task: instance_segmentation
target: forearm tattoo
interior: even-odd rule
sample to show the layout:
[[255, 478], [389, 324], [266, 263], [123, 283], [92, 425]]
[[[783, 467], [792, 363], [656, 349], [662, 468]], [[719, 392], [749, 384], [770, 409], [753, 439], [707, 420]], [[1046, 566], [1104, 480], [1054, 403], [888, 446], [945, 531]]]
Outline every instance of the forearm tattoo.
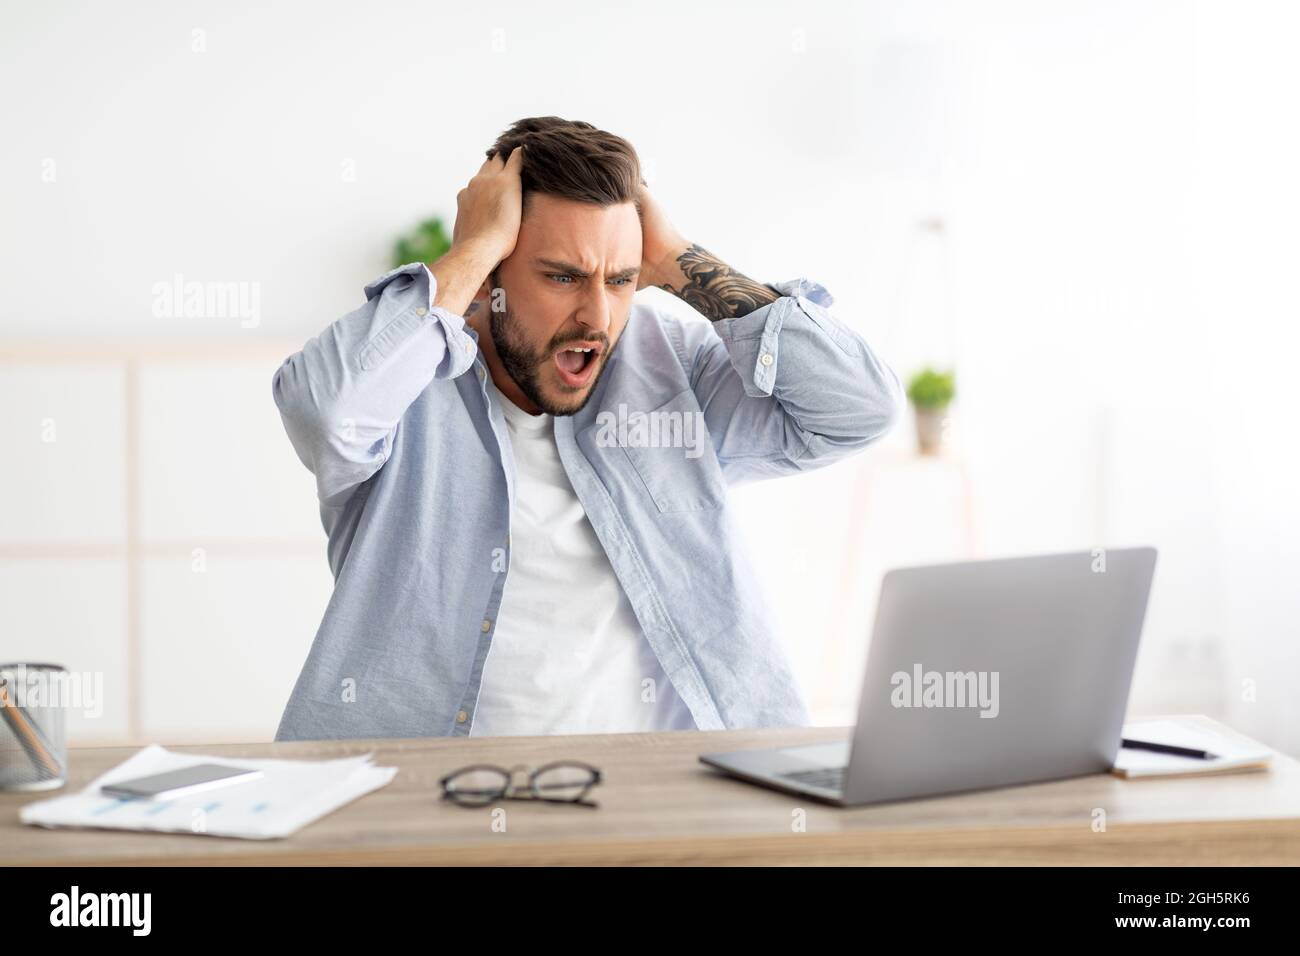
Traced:
[[687, 280], [680, 289], [669, 283], [661, 284], [661, 288], [679, 297], [711, 321], [742, 316], [776, 300], [781, 294], [770, 286], [755, 281], [737, 272], [697, 244], [693, 244], [675, 260]]

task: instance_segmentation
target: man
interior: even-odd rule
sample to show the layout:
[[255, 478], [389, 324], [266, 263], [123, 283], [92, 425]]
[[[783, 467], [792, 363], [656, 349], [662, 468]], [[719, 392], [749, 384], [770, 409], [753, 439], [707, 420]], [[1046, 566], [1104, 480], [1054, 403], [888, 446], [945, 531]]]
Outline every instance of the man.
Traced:
[[[725, 499], [725, 484], [816, 468], [861, 449], [893, 426], [903, 404], [899, 380], [857, 334], [830, 315], [827, 290], [805, 279], [770, 286], [751, 280], [676, 232], [647, 190], [632, 145], [589, 124], [546, 117], [516, 122], [488, 151], [488, 159], [459, 195], [451, 250], [434, 263], [402, 266], [366, 287], [366, 304], [332, 324], [277, 370], [272, 392], [298, 456], [315, 475], [335, 590], [275, 739], [570, 733], [805, 725], [808, 714], [753, 579], [738, 552]], [[685, 300], [709, 321], [682, 321], [632, 296], [652, 284]]]

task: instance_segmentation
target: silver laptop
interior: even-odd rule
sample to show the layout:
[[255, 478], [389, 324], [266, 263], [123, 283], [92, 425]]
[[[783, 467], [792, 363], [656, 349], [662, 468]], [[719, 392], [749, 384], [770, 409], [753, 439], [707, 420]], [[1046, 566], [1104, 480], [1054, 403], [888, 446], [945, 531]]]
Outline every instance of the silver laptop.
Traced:
[[1156, 559], [1155, 548], [1137, 547], [968, 562], [891, 570], [883, 578], [853, 739], [825, 744], [700, 755], [700, 761], [747, 781], [845, 807], [1078, 776], [1109, 770], [1116, 756]]

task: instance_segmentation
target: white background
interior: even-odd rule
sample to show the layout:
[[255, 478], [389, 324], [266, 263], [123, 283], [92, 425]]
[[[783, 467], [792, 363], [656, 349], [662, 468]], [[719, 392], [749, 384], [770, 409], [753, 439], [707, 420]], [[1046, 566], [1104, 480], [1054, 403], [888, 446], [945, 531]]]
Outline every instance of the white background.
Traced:
[[[1299, 16], [1289, 3], [1087, 2], [656, 3], [652, 4], [225, 3], [153, 1], [127, 4], [49, 2], [8, 7], [0, 35], [0, 456], [0, 659], [49, 659], [105, 674], [105, 715], [71, 722], [75, 741], [270, 739], [330, 591], [311, 481], [284, 439], [268, 386], [279, 359], [361, 300], [361, 286], [386, 269], [393, 239], [429, 214], [454, 215], [454, 196], [510, 121], [534, 114], [583, 119], [627, 137], [640, 149], [651, 185], [683, 231], [748, 274], [771, 280], [808, 275], [832, 290], [837, 314], [860, 330], [903, 377], [924, 363], [957, 364], [951, 463], [911, 462], [911, 421], [857, 463], [738, 494], [757, 569], [819, 722], [848, 721], [879, 569], [904, 562], [1153, 543], [1161, 550], [1131, 710], [1208, 712], [1280, 748], [1300, 752], [1300, 507], [1295, 400], [1300, 142], [1294, 117]], [[154, 285], [184, 279], [258, 284], [261, 321], [154, 317]], [[967, 489], [975, 534], [961, 534]]]

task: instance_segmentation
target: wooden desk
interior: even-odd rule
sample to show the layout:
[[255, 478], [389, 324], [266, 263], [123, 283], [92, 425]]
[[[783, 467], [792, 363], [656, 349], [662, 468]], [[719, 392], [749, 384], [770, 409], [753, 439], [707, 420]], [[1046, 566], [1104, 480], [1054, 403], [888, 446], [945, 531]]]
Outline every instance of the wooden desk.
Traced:
[[[1279, 754], [1271, 771], [1198, 778], [1128, 781], [1106, 774], [1036, 785], [844, 810], [742, 783], [698, 763], [700, 752], [821, 742], [846, 737], [847, 728], [790, 729], [516, 738], [430, 738], [181, 747], [172, 750], [237, 757], [324, 758], [376, 750], [376, 763], [401, 768], [391, 783], [282, 840], [251, 841], [186, 834], [151, 834], [96, 830], [60, 830], [23, 826], [18, 821], [19, 806], [52, 794], [0, 794], [0, 865], [165, 864], [169, 865], [524, 864], [929, 864], [1209, 865], [1300, 864], [1300, 763]], [[469, 762], [538, 764], [561, 757], [581, 758], [603, 769], [606, 781], [593, 791], [599, 810], [505, 801], [507, 832], [492, 831], [492, 808], [466, 809], [441, 802], [438, 777]], [[84, 748], [71, 751], [69, 788], [78, 789], [134, 752], [135, 748]], [[1106, 832], [1093, 832], [1094, 808], [1106, 810]], [[796, 807], [806, 811], [806, 832], [792, 832]]]

